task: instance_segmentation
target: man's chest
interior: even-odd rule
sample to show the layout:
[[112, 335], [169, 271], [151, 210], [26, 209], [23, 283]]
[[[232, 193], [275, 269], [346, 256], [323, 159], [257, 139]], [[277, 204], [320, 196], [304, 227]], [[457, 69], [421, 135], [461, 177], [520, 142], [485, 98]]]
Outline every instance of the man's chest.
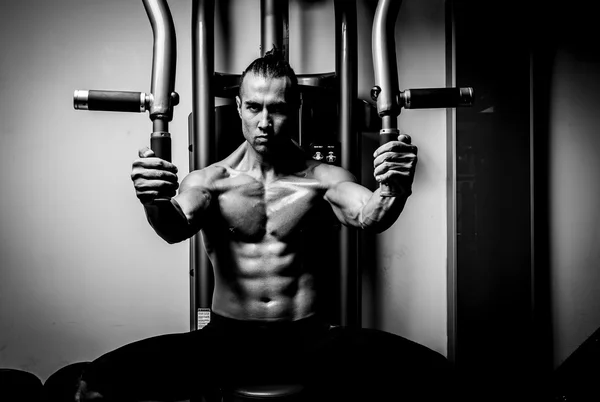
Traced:
[[238, 235], [252, 237], [269, 235], [277, 237], [285, 237], [304, 226], [316, 224], [326, 203], [323, 199], [323, 191], [315, 180], [294, 178], [278, 180], [267, 184], [251, 179], [243, 178], [236, 180], [232, 180], [218, 198], [218, 206], [220, 214], [229, 231]]

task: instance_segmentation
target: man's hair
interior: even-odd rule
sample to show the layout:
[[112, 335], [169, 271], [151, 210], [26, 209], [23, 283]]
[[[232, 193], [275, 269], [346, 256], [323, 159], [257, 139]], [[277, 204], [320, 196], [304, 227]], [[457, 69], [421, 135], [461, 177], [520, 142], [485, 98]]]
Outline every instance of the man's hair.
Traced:
[[287, 77], [290, 80], [291, 86], [288, 91], [289, 100], [295, 105], [300, 105], [300, 96], [297, 76], [292, 68], [285, 59], [281, 50], [274, 46], [271, 50], [267, 52], [264, 56], [256, 59], [245, 69], [241, 76], [239, 94], [240, 98], [242, 98], [242, 89], [243, 81], [247, 73], [252, 73], [259, 77], [268, 78], [283, 78]]

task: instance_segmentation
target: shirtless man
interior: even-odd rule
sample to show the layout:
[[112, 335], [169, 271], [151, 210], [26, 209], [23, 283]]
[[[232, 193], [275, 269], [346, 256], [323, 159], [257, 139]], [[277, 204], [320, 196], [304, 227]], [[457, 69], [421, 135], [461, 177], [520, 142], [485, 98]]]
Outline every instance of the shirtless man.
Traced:
[[[270, 51], [265, 57], [255, 60], [243, 74], [237, 105], [245, 141], [228, 157], [204, 169], [191, 172], [178, 187], [177, 167], [156, 157], [148, 148], [140, 150], [140, 158], [133, 163], [132, 177], [137, 195], [155, 232], [169, 243], [181, 242], [202, 231], [206, 249], [213, 267], [215, 280], [211, 323], [201, 330], [186, 334], [166, 335], [128, 345], [98, 359], [83, 378], [78, 396], [81, 400], [97, 398], [132, 400], [188, 397], [208, 392], [208, 387], [246, 381], [302, 381], [313, 386], [316, 395], [337, 399], [346, 391], [348, 395], [370, 397], [379, 391], [381, 397], [390, 398], [399, 377], [409, 373], [419, 380], [444, 366], [445, 359], [429, 349], [400, 337], [380, 331], [331, 328], [323, 317], [319, 302], [319, 269], [313, 254], [323, 242], [317, 225], [329, 210], [344, 225], [380, 232], [390, 227], [401, 213], [410, 194], [417, 161], [417, 149], [407, 135], [379, 147], [374, 155], [374, 172], [377, 182], [387, 182], [396, 195], [382, 197], [379, 188], [373, 192], [358, 184], [353, 176], [344, 169], [312, 160], [291, 140], [290, 133], [299, 104], [299, 91], [296, 77], [290, 65]], [[389, 358], [395, 369], [389, 372], [384, 361]]]

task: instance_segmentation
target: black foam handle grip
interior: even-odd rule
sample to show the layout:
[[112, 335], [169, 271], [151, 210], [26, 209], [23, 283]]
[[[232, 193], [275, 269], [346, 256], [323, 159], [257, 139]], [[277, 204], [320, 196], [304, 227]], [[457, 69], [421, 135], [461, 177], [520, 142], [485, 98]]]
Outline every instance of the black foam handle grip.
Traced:
[[171, 139], [169, 133], [153, 133], [151, 137], [151, 148], [157, 157], [167, 161], [171, 163]]
[[139, 92], [113, 91], [89, 90], [88, 95], [88, 110], [105, 111], [132, 112], [143, 112], [145, 109], [144, 104], [142, 101], [142, 94]]
[[473, 101], [473, 93], [472, 88], [432, 88], [428, 89], [410, 89], [403, 92], [402, 96], [404, 100], [404, 107], [407, 109], [444, 108], [452, 108], [462, 106], [470, 106]]

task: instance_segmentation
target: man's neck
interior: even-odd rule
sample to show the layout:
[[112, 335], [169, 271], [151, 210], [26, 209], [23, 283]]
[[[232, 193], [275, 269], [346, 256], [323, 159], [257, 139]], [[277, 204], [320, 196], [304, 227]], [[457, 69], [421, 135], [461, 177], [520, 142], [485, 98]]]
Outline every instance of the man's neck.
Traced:
[[257, 153], [248, 143], [246, 149], [245, 161], [250, 172], [254, 172], [256, 176], [266, 182], [272, 181], [283, 175], [287, 175], [298, 172], [303, 164], [304, 160], [301, 149], [290, 140], [282, 145], [279, 149], [266, 153]]

